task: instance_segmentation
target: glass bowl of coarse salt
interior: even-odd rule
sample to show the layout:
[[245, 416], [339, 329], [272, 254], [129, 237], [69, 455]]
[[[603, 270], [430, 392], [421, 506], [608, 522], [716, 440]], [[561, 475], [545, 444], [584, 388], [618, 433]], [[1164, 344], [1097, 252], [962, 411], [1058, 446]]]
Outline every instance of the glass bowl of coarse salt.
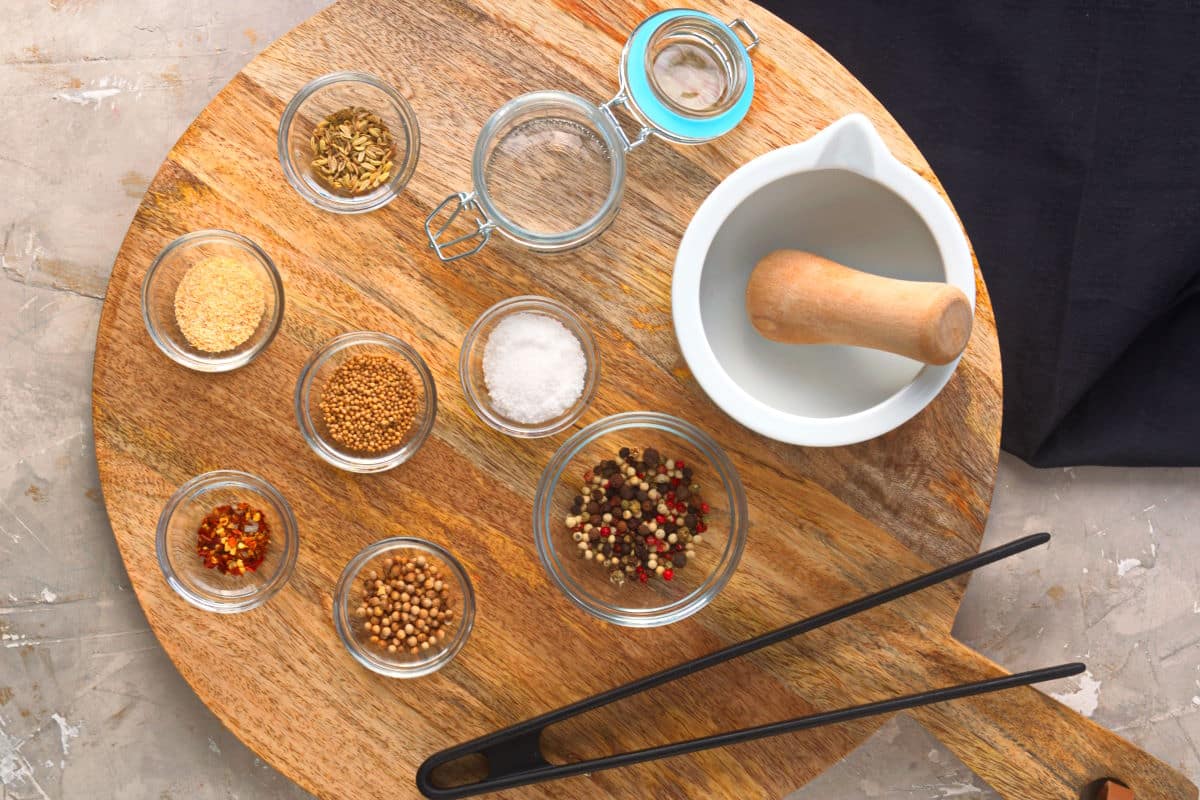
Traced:
[[503, 301], [486, 310], [467, 332], [460, 352], [459, 373], [466, 400], [480, 419], [497, 430], [514, 437], [535, 438], [561, 432], [579, 418], [594, 396], [599, 381], [600, 357], [594, 339], [581, 318], [563, 304], [541, 296], [518, 296]]
[[418, 451], [432, 430], [437, 412], [436, 385], [426, 362], [412, 346], [395, 337], [381, 332], [359, 331], [336, 336], [317, 349], [301, 371], [294, 395], [295, 414], [303, 437], [317, 455], [338, 468], [357, 473], [374, 473], [389, 470], [408, 460]]
[[183, 235], [166, 246], [150, 266], [143, 281], [141, 295], [143, 319], [152, 341], [164, 354], [185, 367], [204, 372], [226, 372], [248, 364], [271, 343], [278, 330], [284, 314], [284, 291], [280, 274], [269, 256], [254, 242], [244, 236], [224, 230], [202, 230]]

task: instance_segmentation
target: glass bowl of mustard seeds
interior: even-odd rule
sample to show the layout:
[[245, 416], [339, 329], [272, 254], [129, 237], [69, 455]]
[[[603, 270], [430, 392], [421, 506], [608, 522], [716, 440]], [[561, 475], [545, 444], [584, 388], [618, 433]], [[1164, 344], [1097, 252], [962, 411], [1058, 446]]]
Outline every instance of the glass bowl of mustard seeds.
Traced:
[[189, 604], [205, 610], [220, 613], [236, 613], [259, 607], [284, 587], [294, 571], [299, 547], [298, 527], [288, 502], [272, 484], [257, 475], [235, 470], [219, 470], [198, 475], [182, 485], [171, 497], [161, 513], [156, 530], [156, 556], [167, 583]]
[[320, 76], [301, 88], [286, 107], [279, 124], [277, 140], [278, 156], [287, 181], [306, 201], [323, 210], [344, 214], [365, 213], [385, 206], [399, 194], [414, 173], [420, 150], [420, 136], [416, 116], [406, 99], [393, 87], [371, 74], [343, 71]]
[[417, 452], [432, 430], [437, 410], [436, 390], [432, 374], [422, 357], [411, 346], [396, 337], [380, 332], [360, 331], [338, 335], [316, 350], [300, 373], [294, 396], [296, 418], [303, 437], [317, 455], [338, 468], [357, 473], [374, 473], [389, 470], [405, 462]]
[[152, 340], [159, 349], [177, 363], [194, 370], [214, 373], [234, 370], [252, 361], [271, 343], [279, 328], [284, 314], [284, 291], [281, 277], [271, 258], [251, 239], [227, 230], [200, 230], [179, 237], [166, 246], [151, 264], [142, 283], [141, 298], [143, 320]]
[[473, 627], [475, 611], [474, 591], [464, 567], [447, 549], [428, 541], [412, 537], [393, 537], [372, 544], [356, 555], [346, 566], [335, 589], [333, 612], [335, 629], [350, 655], [368, 669], [389, 677], [412, 678], [432, 673], [451, 661], [464, 646]]

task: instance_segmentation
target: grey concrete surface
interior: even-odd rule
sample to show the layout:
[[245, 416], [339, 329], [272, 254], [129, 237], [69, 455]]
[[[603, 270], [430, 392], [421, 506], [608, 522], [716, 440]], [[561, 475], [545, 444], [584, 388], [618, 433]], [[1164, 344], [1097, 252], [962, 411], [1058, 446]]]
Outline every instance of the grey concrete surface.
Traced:
[[[91, 441], [89, 393], [94, 331], [110, 266], [139, 198], [170, 145], [229, 77], [267, 43], [324, 5], [326, 0], [6, 0], [0, 12], [0, 169], [5, 185], [0, 195], [0, 747], [0, 800], [302, 798], [308, 796], [242, 746], [195, 697], [158, 646], [133, 597], [101, 505]], [[1084, 678], [1046, 689], [1200, 780], [1200, 593], [1197, 589], [1200, 470], [1036, 470], [1004, 458], [988, 532], [991, 543], [1041, 528], [1057, 533], [1052, 546], [978, 574], [972, 583], [956, 628], [961, 639], [1014, 670], [1078, 657], [1091, 665]], [[996, 795], [915, 723], [902, 717], [791, 800], [843, 798], [984, 798]]]

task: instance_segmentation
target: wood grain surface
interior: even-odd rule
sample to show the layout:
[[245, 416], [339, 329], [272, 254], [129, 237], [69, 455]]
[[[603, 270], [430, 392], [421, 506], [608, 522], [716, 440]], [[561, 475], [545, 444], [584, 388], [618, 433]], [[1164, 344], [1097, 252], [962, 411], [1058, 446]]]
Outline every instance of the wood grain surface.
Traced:
[[[591, 245], [567, 255], [542, 258], [500, 241], [471, 261], [445, 268], [427, 250], [421, 225], [430, 208], [450, 191], [467, 188], [474, 136], [496, 106], [525, 91], [553, 86], [602, 101], [615, 93], [618, 55], [629, 31], [658, 6], [641, 3], [343, 0], [278, 41], [227, 86], [177, 143], [151, 184], [114, 266], [97, 341], [93, 394], [96, 448], [109, 517], [139, 600], [164, 647], [197, 693], [238, 736], [298, 783], [325, 798], [414, 797], [413, 772], [424, 756], [455, 743], [890, 584], [978, 550], [997, 464], [1001, 403], [999, 354], [990, 304], [981, 279], [974, 335], [954, 379], [927, 410], [895, 432], [863, 445], [825, 450], [787, 447], [752, 434], [721, 414], [689, 376], [673, 336], [669, 308], [670, 271], [679, 238], [701, 199], [737, 165], [778, 146], [800, 141], [848, 112], [866, 112], [897, 155], [938, 187], [927, 164], [893, 119], [840, 65], [802, 34], [748, 2], [706, 3], [718, 17], [748, 17], [764, 39], [754, 54], [757, 97], [745, 123], [715, 144], [686, 149], [655, 142], [631, 155], [624, 207], [614, 226]], [[529, 526], [536, 477], [564, 436], [521, 442], [489, 430], [470, 413], [457, 383], [456, 364], [460, 339], [477, 314], [499, 299], [525, 293], [555, 296], [586, 312], [603, 354], [602, 388], [580, 424], [638, 407], [680, 414], [711, 433], [726, 449], [746, 482], [752, 527], [739, 572], [708, 609], [666, 630], [629, 631], [589, 618], [556, 593], [537, 562]], [[949, 637], [962, 584], [944, 586], [682, 682], [668, 693], [627, 701], [547, 733], [546, 751], [560, 758], [591, 756], [998, 674], [1000, 669]], [[154, 558], [154, 526], [165, 500], [185, 479], [214, 468], [242, 468], [267, 477], [289, 498], [301, 526], [302, 548], [291, 583], [264, 608], [228, 618], [192, 609], [166, 586]], [[346, 67], [374, 72], [401, 89], [418, 114], [424, 144], [416, 177], [384, 211], [357, 217], [333, 216], [307, 205], [284, 181], [275, 154], [276, 123], [290, 95], [315, 75]], [[211, 226], [236, 230], [259, 242], [281, 267], [288, 307], [279, 337], [257, 361], [233, 374], [203, 375], [176, 366], [154, 348], [141, 323], [138, 291], [147, 266], [163, 245], [182, 233]], [[307, 449], [293, 422], [292, 390], [302, 363], [328, 337], [357, 328], [391, 332], [412, 343], [430, 363], [441, 402], [433, 435], [412, 461], [382, 476], [354, 476], [329, 467]], [[331, 622], [332, 588], [345, 562], [364, 545], [401, 532], [444, 543], [466, 563], [478, 595], [477, 627], [464, 652], [440, 673], [415, 681], [386, 680], [357, 666], [339, 644]], [[915, 715], [1006, 798], [1070, 798], [1099, 777], [1114, 776], [1146, 798], [1196, 798], [1196, 790], [1180, 774], [1031, 688], [927, 709]], [[777, 798], [810, 779], [863, 740], [881, 723], [875, 719], [506, 793], [513, 797]]]

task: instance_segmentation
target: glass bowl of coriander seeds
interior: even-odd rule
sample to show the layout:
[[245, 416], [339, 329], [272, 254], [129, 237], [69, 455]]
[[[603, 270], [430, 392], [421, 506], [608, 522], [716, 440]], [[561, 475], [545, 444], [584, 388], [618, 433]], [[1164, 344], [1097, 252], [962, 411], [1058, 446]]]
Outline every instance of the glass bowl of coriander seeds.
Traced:
[[405, 98], [394, 88], [372, 74], [344, 71], [320, 76], [303, 87], [288, 104], [279, 123], [277, 142], [278, 155], [286, 179], [304, 199], [321, 209], [337, 213], [364, 213], [383, 207], [398, 195], [414, 173], [419, 154], [420, 138], [416, 116]]
[[237, 613], [259, 607], [283, 588], [293, 573], [299, 549], [298, 526], [289, 504], [275, 487], [259, 476], [237, 470], [219, 470], [198, 475], [182, 485], [170, 498], [160, 516], [156, 532], [156, 556], [167, 583], [188, 603], [205, 610], [220, 613]]
[[680, 621], [704, 608], [730, 580], [739, 562], [747, 539], [748, 513], [745, 491], [733, 464], [713, 438], [692, 424], [671, 415], [644, 411], [616, 414], [586, 426], [563, 443], [544, 470], [534, 500], [534, 531], [537, 553], [550, 578], [576, 606], [605, 621], [629, 627], [654, 627]]
[[361, 665], [384, 676], [410, 678], [426, 675], [446, 666], [465, 645], [474, 624], [475, 600], [472, 586], [463, 565], [448, 551], [435, 543], [412, 537], [394, 537], [374, 543], [360, 552], [347, 564], [336, 587], [333, 611], [335, 629], [347, 650]]
[[281, 277], [271, 258], [255, 242], [239, 234], [217, 229], [196, 231], [179, 237], [166, 246], [151, 264], [141, 284], [142, 317], [151, 339], [160, 350], [177, 363], [194, 370], [213, 373], [234, 370], [250, 362], [269, 345], [277, 333], [284, 315], [284, 291]]
[[380, 332], [359, 331], [335, 336], [315, 352], [300, 373], [294, 396], [295, 413], [303, 437], [317, 455], [334, 466], [351, 472], [368, 473], [387, 471], [405, 462], [417, 452], [433, 428], [437, 407], [435, 381], [423, 358], [412, 347], [396, 337]]

